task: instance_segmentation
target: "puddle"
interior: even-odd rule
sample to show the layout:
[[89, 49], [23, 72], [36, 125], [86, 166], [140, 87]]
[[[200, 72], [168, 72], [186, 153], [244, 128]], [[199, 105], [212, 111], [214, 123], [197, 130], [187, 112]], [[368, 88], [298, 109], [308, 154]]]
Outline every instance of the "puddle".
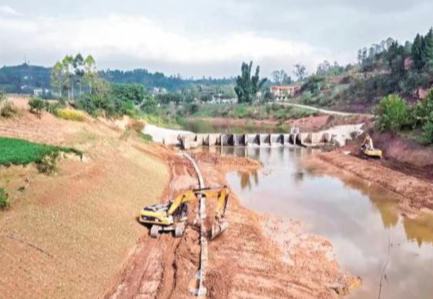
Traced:
[[397, 195], [386, 190], [355, 178], [341, 179], [323, 174], [317, 169], [305, 169], [300, 164], [300, 158], [311, 154], [311, 150], [299, 148], [229, 148], [225, 147], [222, 153], [240, 156], [247, 156], [259, 160], [264, 164], [264, 168], [253, 174], [237, 173], [230, 173], [227, 177], [229, 184], [240, 197], [245, 206], [257, 211], [295, 219], [302, 220], [309, 231], [325, 236], [333, 243], [339, 263], [353, 274], [362, 277], [363, 286], [347, 297], [353, 299], [378, 298], [381, 274], [386, 273], [382, 282], [381, 298], [405, 299], [410, 298], [433, 298], [433, 216], [423, 215], [414, 220], [404, 218], [399, 215], [396, 203]]

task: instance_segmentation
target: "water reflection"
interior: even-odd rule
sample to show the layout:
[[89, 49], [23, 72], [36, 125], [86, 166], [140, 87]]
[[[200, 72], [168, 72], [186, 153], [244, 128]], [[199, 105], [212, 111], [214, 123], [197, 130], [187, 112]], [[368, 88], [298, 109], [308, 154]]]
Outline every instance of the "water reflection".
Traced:
[[242, 189], [246, 189], [247, 187], [250, 191], [253, 185], [252, 182], [252, 180], [255, 186], [256, 186], [259, 184], [259, 180], [257, 171], [253, 171], [249, 173], [243, 172], [238, 172], [239, 178], [240, 176], [240, 185]]
[[414, 219], [405, 218], [403, 221], [403, 225], [408, 239], [417, 243], [420, 248], [424, 244], [428, 244], [433, 245], [433, 233], [432, 235], [433, 227], [433, 218], [429, 215], [423, 215]]
[[[431, 281], [433, 274], [433, 216], [423, 215], [414, 220], [401, 217], [398, 211], [398, 199], [396, 194], [351, 176], [335, 177], [324, 173], [319, 169], [305, 169], [300, 162], [300, 158], [311, 154], [311, 150], [296, 148], [223, 148], [223, 153], [250, 157], [260, 160], [264, 165], [263, 169], [255, 173], [231, 173], [227, 178], [230, 184], [240, 196], [245, 205], [258, 211], [272, 213], [279, 216], [303, 220], [309, 230], [325, 236], [333, 242], [339, 262], [348, 270], [363, 278], [363, 285], [361, 289], [352, 294], [349, 298], [377, 298], [379, 278], [386, 260], [391, 259], [387, 268], [387, 278], [382, 289], [382, 298], [433, 298], [433, 285]], [[388, 258], [388, 248], [391, 244], [390, 256]]]

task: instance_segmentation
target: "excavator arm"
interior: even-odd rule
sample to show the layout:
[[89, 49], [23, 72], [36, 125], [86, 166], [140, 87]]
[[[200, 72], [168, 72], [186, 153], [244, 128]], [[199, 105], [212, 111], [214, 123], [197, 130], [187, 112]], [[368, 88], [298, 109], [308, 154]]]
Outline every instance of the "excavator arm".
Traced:
[[167, 214], [168, 216], [173, 215], [182, 204], [187, 203], [192, 201], [197, 200], [197, 198], [196, 194], [193, 190], [189, 190], [179, 195], [175, 198], [167, 212]]
[[230, 191], [226, 186], [216, 188], [192, 189], [184, 192], [175, 197], [172, 201], [165, 205], [155, 205], [144, 208], [141, 213], [140, 222], [154, 225], [151, 227], [151, 236], [157, 236], [160, 230], [175, 230], [175, 235], [178, 236], [182, 235], [185, 225], [183, 224], [187, 216], [185, 204], [198, 200], [199, 193], [207, 199], [212, 200], [216, 199], [215, 218], [213, 222], [211, 233], [211, 239], [213, 239], [227, 228], [228, 224], [225, 219], [225, 215]]
[[227, 208], [228, 199], [230, 191], [227, 186], [223, 186], [222, 188], [213, 188], [215, 189], [207, 188], [209, 189], [197, 190], [200, 192], [208, 199], [211, 199], [216, 198], [217, 201], [215, 215], [216, 218], [222, 218], [225, 216], [226, 206]]
[[216, 198], [217, 202], [216, 209], [216, 217], [220, 218], [224, 217], [227, 205], [229, 194], [230, 192], [227, 186], [224, 186], [220, 188], [213, 188], [197, 189], [189, 190], [180, 194], [174, 199], [169, 208], [167, 212], [167, 216], [173, 215], [182, 204], [192, 202], [197, 200], [197, 195], [200, 194], [204, 195], [208, 199], [212, 199]]

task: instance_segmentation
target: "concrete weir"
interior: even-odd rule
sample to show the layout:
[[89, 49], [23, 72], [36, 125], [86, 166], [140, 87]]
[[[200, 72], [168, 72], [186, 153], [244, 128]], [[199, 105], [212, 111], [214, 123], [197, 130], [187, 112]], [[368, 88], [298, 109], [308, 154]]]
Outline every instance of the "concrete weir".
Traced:
[[180, 135], [179, 138], [180, 144], [182, 148], [187, 149], [203, 146], [258, 146], [263, 147], [292, 145], [309, 146], [319, 146], [324, 144], [326, 140], [323, 136], [316, 133], [303, 133], [301, 134], [200, 134]]
[[187, 134], [178, 136], [178, 140], [182, 148], [189, 149], [204, 146], [247, 146], [264, 147], [291, 146], [295, 145], [307, 147], [320, 147], [330, 143], [337, 146], [344, 146], [347, 140], [351, 140], [353, 137], [362, 133], [362, 124], [357, 125], [349, 125], [339, 126], [326, 130], [318, 132], [301, 132], [296, 128], [292, 129], [290, 133], [280, 134], [278, 133], [268, 134]]

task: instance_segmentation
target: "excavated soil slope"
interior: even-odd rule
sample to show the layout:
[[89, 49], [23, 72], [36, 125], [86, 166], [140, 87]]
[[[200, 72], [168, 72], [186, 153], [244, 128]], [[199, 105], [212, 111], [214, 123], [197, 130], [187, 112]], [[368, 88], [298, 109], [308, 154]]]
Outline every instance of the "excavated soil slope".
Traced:
[[100, 298], [113, 283], [113, 277], [127, 260], [144, 231], [134, 218], [144, 205], [159, 201], [169, 179], [168, 166], [158, 158], [159, 147], [142, 143], [133, 136], [129, 138], [120, 130], [108, 127], [106, 123], [89, 119], [82, 123], [60, 120], [48, 114], [44, 114], [41, 119], [23, 110], [18, 118], [0, 121], [0, 135], [23, 138], [34, 141], [75, 147], [86, 152], [83, 161], [73, 156], [59, 162], [59, 174], [52, 176], [38, 174], [34, 166], [0, 168], [0, 186], [5, 188], [11, 197], [11, 209], [0, 212], [0, 298]]
[[[227, 214], [231, 226], [221, 236], [209, 243], [209, 259], [205, 285], [208, 287], [208, 298], [336, 298], [340, 294], [344, 294], [359, 284], [359, 280], [341, 271], [333, 256], [331, 243], [321, 237], [303, 232], [299, 223], [256, 214], [240, 205], [236, 195], [232, 193]], [[144, 237], [130, 261], [117, 278], [117, 282], [107, 293], [106, 298], [194, 298], [188, 290], [197, 269], [199, 252], [198, 233], [191, 224], [182, 239], [175, 239], [170, 235], [164, 235], [157, 240]], [[213, 156], [209, 154], [196, 154], [199, 164], [208, 186], [217, 186], [225, 183], [224, 173], [230, 170], [239, 170], [246, 171], [259, 167], [258, 163], [245, 159]], [[196, 183], [196, 179], [191, 178], [191, 167], [176, 158], [170, 162], [173, 170], [171, 188], [185, 189]], [[208, 215], [212, 215], [212, 202], [208, 201]], [[193, 223], [193, 213], [190, 213], [190, 222]]]

